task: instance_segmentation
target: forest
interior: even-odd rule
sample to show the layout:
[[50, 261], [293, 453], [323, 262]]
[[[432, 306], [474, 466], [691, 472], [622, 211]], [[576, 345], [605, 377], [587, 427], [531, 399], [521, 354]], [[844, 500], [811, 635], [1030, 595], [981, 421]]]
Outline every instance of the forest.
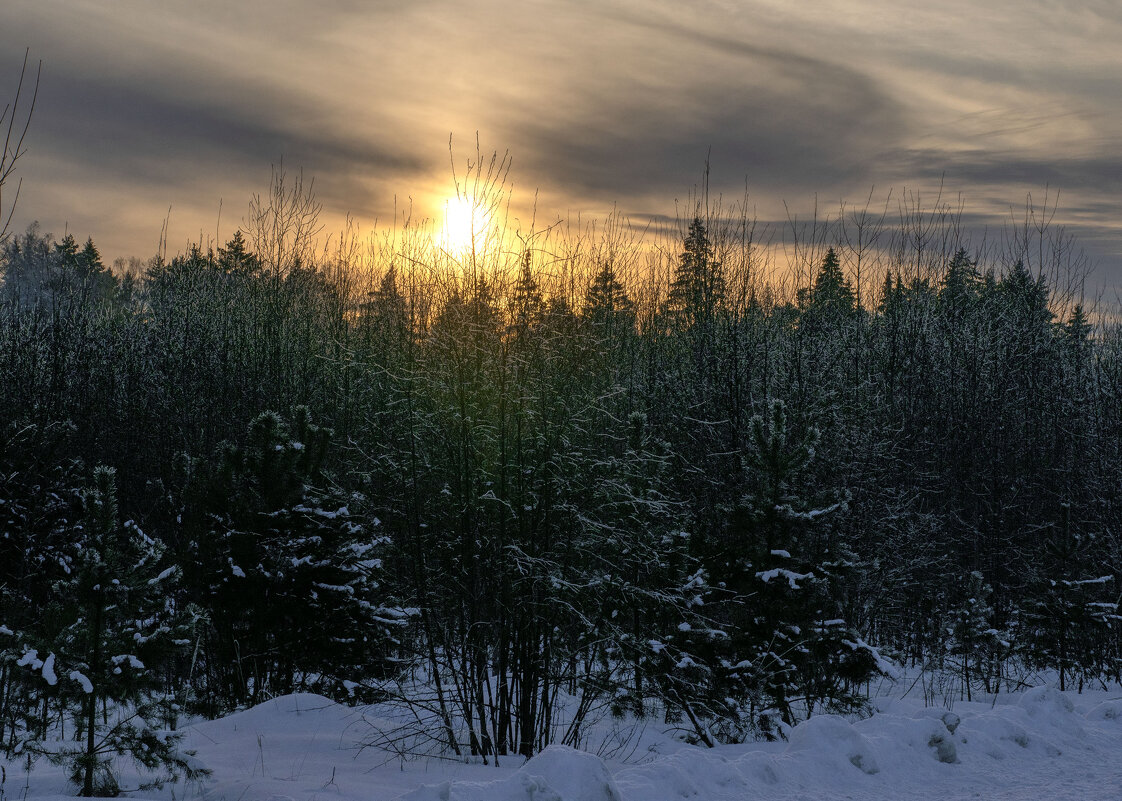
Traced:
[[1122, 332], [1116, 318], [1082, 294], [1078, 246], [1031, 206], [999, 236], [973, 236], [953, 203], [924, 208], [910, 196], [881, 213], [863, 207], [767, 231], [740, 205], [695, 196], [663, 234], [634, 228], [617, 216], [594, 225], [518, 230], [502, 216], [504, 185], [483, 165], [462, 190], [491, 215], [461, 248], [442, 243], [428, 224], [407, 222], [365, 237], [349, 230], [322, 245], [315, 196], [279, 172], [230, 239], [107, 266], [93, 243], [32, 228], [8, 236], [0, 257], [0, 748], [8, 759], [64, 761], [83, 795], [114, 795], [113, 755], [128, 754], [163, 777], [201, 770], [174, 747], [180, 719], [219, 716], [287, 692], [314, 691], [347, 703], [384, 702], [401, 708], [400, 726], [372, 733], [372, 743], [394, 751], [492, 759], [533, 755], [552, 743], [582, 745], [587, 722], [605, 715], [655, 717], [698, 746], [784, 737], [794, 723], [821, 712], [863, 713], [868, 681], [901, 665], [950, 674], [960, 695], [1013, 691], [1044, 673], [1068, 690], [1122, 681], [1118, 607], [1122, 566]]

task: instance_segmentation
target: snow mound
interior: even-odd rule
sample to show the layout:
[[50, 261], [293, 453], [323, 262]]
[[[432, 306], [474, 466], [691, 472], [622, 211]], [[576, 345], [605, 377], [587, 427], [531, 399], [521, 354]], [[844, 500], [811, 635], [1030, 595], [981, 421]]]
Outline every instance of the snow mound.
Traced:
[[1116, 699], [1103, 702], [1095, 706], [1086, 713], [1085, 718], [1090, 721], [1106, 721], [1122, 723], [1122, 699]]
[[547, 785], [543, 779], [517, 773], [504, 779], [486, 782], [448, 781], [435, 785], [424, 785], [413, 791], [400, 796], [401, 801], [564, 801], [561, 797]]
[[447, 781], [437, 785], [427, 785], [401, 796], [401, 801], [621, 801], [621, 797], [603, 762], [594, 755], [565, 746], [554, 745], [547, 748], [524, 764], [517, 772], [508, 777], [488, 782]]
[[728, 760], [721, 752], [692, 747], [659, 757], [650, 762], [625, 768], [615, 775], [617, 786], [625, 799], [709, 799], [735, 797], [745, 792], [746, 783], [774, 784], [779, 781], [770, 756], [765, 757], [765, 766], [748, 766]]
[[959, 762], [958, 746], [964, 742], [960, 729], [961, 719], [956, 715], [948, 715], [941, 709], [922, 709], [909, 716], [894, 714], [881, 714], [862, 722], [862, 726], [875, 736], [873, 740], [886, 760], [894, 765], [906, 764], [913, 766], [928, 764], [928, 760], [951, 765]]
[[1058, 690], [1048, 686], [1040, 686], [1026, 691], [1022, 696], [1019, 702], [1019, 706], [1027, 711], [1030, 716], [1046, 715], [1053, 718], [1059, 717], [1074, 712], [1074, 705], [1072, 701]]
[[603, 762], [597, 756], [562, 745], [554, 745], [547, 748], [527, 762], [518, 772], [542, 778], [565, 801], [620, 801], [620, 796]]
[[871, 743], [843, 718], [835, 715], [818, 715], [795, 726], [791, 733], [788, 754], [806, 751], [815, 752], [817, 758], [834, 761], [841, 765], [847, 763], [869, 775], [877, 774], [880, 770]]
[[1025, 691], [1019, 702], [1019, 706], [1037, 729], [1062, 742], [1073, 745], [1087, 737], [1083, 726], [1087, 719], [1075, 714], [1073, 701], [1057, 689], [1047, 686], [1042, 686]]

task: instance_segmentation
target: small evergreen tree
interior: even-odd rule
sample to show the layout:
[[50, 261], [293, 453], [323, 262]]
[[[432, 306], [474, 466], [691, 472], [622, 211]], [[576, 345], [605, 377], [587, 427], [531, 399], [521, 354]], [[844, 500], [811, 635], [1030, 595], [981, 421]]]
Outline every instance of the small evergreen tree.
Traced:
[[958, 660], [966, 700], [972, 700], [973, 681], [977, 677], [983, 678], [987, 689], [991, 686], [987, 670], [1009, 646], [1008, 642], [994, 626], [994, 611], [990, 603], [992, 589], [980, 571], [971, 571], [965, 578], [959, 591], [958, 603], [951, 613], [951, 621], [946, 648], [949, 656]]
[[680, 329], [688, 329], [699, 323], [707, 323], [713, 320], [725, 299], [725, 282], [721, 263], [717, 258], [706, 225], [699, 216], [695, 216], [689, 225], [667, 299], [667, 310], [674, 325]]
[[633, 302], [628, 295], [624, 286], [619, 280], [612, 263], [608, 261], [603, 264], [594, 277], [587, 291], [583, 316], [592, 324], [597, 335], [609, 339], [634, 330], [636, 314]]
[[530, 251], [525, 251], [518, 277], [511, 292], [509, 301], [511, 324], [510, 329], [518, 340], [534, 332], [541, 327], [546, 310], [546, 305], [538, 282], [532, 271], [532, 255]]
[[68, 765], [82, 796], [115, 796], [121, 791], [114, 765], [115, 758], [128, 755], [143, 769], [166, 772], [155, 781], [198, 778], [205, 773], [178, 746], [179, 736], [159, 730], [167, 699], [162, 696], [161, 667], [175, 649], [186, 644], [187, 617], [175, 607], [172, 589], [178, 577], [178, 568], [163, 566], [164, 544], [146, 535], [132, 520], [119, 523], [115, 472], [106, 466], [94, 470], [94, 485], [84, 494], [85, 515], [72, 573], [54, 584], [55, 605], [44, 619], [56, 618], [60, 624], [54, 636], [38, 652], [46, 655], [40, 668], [47, 683], [57, 688], [64, 701], [76, 707], [80, 746], [66, 746], [50, 754], [51, 759]]
[[82, 528], [82, 486], [79, 462], [71, 456], [73, 426], [62, 424], [40, 425], [23, 421], [0, 428], [0, 627], [0, 746], [8, 756], [37, 753], [35, 743], [46, 739], [56, 717], [45, 714], [48, 696], [53, 701], [58, 694], [44, 679], [39, 651], [57, 624], [51, 612], [57, 605], [52, 586], [73, 572]]
[[1089, 341], [1093, 327], [1087, 316], [1082, 304], [1075, 304], [1068, 320], [1063, 327], [1064, 336], [1074, 349], [1079, 350]]
[[852, 564], [852, 557], [834, 532], [830, 521], [845, 511], [846, 502], [835, 493], [825, 493], [815, 500], [802, 497], [807, 467], [813, 458], [817, 433], [813, 429], [800, 437], [791, 436], [783, 403], [771, 402], [767, 417], [757, 416], [751, 420], [752, 446], [744, 456], [748, 490], [731, 515], [724, 538], [706, 554], [712, 585], [723, 588], [727, 637], [713, 656], [722, 668], [717, 672], [719, 693], [747, 704], [748, 733], [772, 737], [778, 722], [792, 726], [798, 718], [819, 711], [851, 710], [862, 705], [856, 687], [878, 671], [876, 655], [842, 619], [839, 578]]
[[856, 297], [853, 287], [842, 271], [839, 257], [835, 248], [829, 247], [816, 276], [812, 288], [799, 291], [799, 303], [805, 317], [824, 322], [835, 322], [849, 317], [855, 309]]
[[948, 263], [947, 270], [944, 276], [940, 293], [940, 298], [943, 303], [951, 306], [976, 299], [981, 286], [981, 276], [978, 271], [976, 261], [969, 258], [965, 248], [960, 248]]
[[409, 322], [406, 300], [398, 286], [398, 272], [395, 265], [391, 265], [379, 282], [377, 289], [368, 293], [368, 300], [362, 304], [364, 331], [377, 341], [384, 348], [403, 339]]
[[297, 407], [290, 425], [274, 412], [264, 412], [251, 423], [243, 447], [226, 445], [212, 463], [189, 462], [190, 482], [185, 499], [184, 521], [201, 529], [192, 540], [194, 594], [210, 614], [215, 646], [206, 663], [210, 685], [199, 692], [213, 701], [203, 709], [210, 714], [275, 693], [312, 688], [344, 699], [352, 696], [360, 681], [383, 672], [393, 631], [407, 618], [404, 611], [390, 604], [381, 577], [382, 558], [389, 540], [378, 532], [379, 520], [364, 518], [350, 507], [365, 503], [360, 495], [347, 495], [332, 486], [322, 467], [330, 446], [331, 431], [312, 423], [307, 408]]
[[225, 247], [218, 248], [217, 261], [217, 266], [223, 273], [244, 276], [253, 276], [259, 274], [261, 270], [261, 262], [257, 255], [251, 252], [240, 228], [235, 233], [233, 238], [227, 242]]
[[1063, 504], [1059, 524], [1050, 526], [1048, 535], [1043, 544], [1042, 571], [1033, 595], [1034, 599], [1028, 611], [1033, 651], [1038, 665], [1058, 671], [1060, 690], [1067, 689], [1072, 679], [1077, 679], [1081, 690], [1085, 677], [1101, 676], [1110, 669], [1104, 652], [1110, 628], [1122, 622], [1113, 589], [1114, 575], [1100, 571], [1089, 574], [1095, 537], [1081, 534], [1072, 524], [1070, 504]]

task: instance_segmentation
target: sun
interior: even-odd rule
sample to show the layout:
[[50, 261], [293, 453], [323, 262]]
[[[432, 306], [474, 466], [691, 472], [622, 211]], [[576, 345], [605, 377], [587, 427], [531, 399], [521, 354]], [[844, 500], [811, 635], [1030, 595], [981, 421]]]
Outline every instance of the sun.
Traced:
[[464, 252], [479, 246], [479, 240], [486, 230], [488, 221], [484, 210], [470, 198], [462, 195], [446, 198], [443, 205], [443, 224], [441, 228], [441, 243], [443, 248], [450, 252]]

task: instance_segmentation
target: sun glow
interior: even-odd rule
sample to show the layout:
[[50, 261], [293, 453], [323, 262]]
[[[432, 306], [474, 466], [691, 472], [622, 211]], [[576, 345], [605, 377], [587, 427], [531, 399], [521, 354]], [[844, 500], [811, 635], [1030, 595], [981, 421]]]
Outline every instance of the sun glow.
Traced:
[[445, 199], [443, 207], [444, 216], [440, 239], [443, 248], [449, 252], [460, 253], [478, 249], [489, 225], [488, 216], [483, 208], [469, 197], [459, 195]]

